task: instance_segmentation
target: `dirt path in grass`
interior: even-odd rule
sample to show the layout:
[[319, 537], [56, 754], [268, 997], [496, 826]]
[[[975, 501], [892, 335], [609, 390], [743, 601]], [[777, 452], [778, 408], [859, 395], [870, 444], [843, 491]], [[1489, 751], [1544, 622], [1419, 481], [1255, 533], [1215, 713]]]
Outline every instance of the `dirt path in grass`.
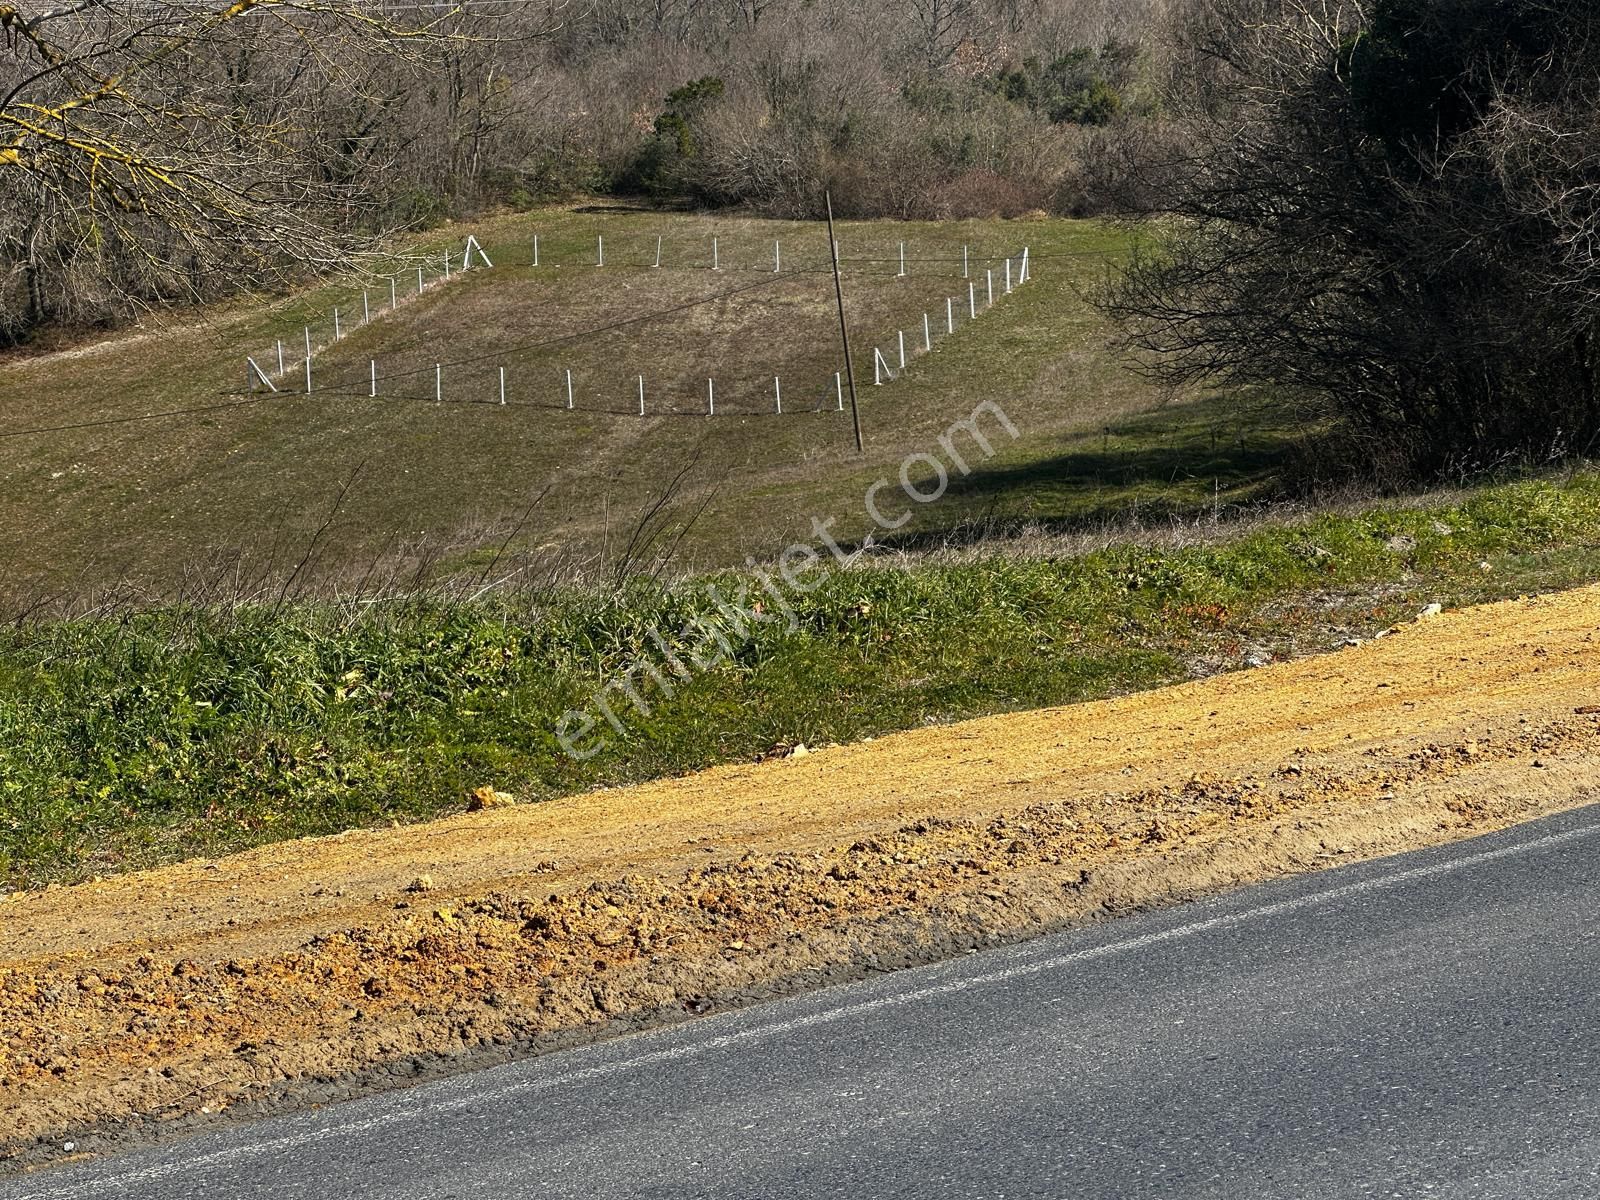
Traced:
[[1341, 653], [1106, 702], [969, 722], [667, 782], [467, 815], [416, 828], [354, 833], [0, 901], [0, 1150], [15, 1166], [87, 1151], [218, 1120], [228, 1108], [256, 1112], [327, 1099], [766, 997], [1257, 880], [1471, 835], [1600, 798], [1600, 588], [1441, 616]]

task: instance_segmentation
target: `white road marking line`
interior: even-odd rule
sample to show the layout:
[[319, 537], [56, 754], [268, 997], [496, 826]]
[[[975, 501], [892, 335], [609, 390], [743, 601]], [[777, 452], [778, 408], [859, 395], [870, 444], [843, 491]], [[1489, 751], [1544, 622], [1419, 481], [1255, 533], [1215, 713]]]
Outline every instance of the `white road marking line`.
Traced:
[[[65, 1190], [53, 1185], [48, 1191], [14, 1193], [15, 1200], [77, 1200], [110, 1194], [133, 1185], [304, 1147], [331, 1138], [346, 1139], [406, 1122], [426, 1114], [441, 1114], [619, 1074], [636, 1068], [687, 1059], [706, 1052], [890, 1008], [987, 987], [1105, 957], [1180, 940], [1438, 876], [1600, 835], [1600, 824], [1490, 851], [1362, 881], [1237, 913], [1215, 917], [961, 979], [732, 1032], [680, 1046], [648, 1052], [545, 1079], [523, 1080], [447, 1100], [425, 1100], [379, 1115], [250, 1145], [219, 1150], [187, 1160], [138, 1169]], [[715, 1017], [697, 1026], [707, 1029]]]

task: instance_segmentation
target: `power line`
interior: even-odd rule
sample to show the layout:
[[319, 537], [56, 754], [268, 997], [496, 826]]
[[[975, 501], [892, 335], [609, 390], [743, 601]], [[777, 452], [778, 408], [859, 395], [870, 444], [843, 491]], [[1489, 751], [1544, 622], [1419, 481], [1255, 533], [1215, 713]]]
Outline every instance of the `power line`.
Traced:
[[[764, 280], [618, 321], [546, 339], [499, 348], [493, 353], [446, 361], [407, 371], [386, 373], [385, 379], [403, 379], [426, 374], [440, 368], [452, 368], [502, 362], [518, 355], [593, 337], [678, 314], [699, 307], [783, 283], [783, 276], [775, 274]], [[337, 381], [332, 387], [319, 389], [325, 391], [336, 390], [345, 385]]]
[[[204, 406], [170, 410], [133, 416], [101, 419], [57, 425], [13, 430], [0, 430], [0, 438], [11, 438], [112, 426], [157, 420], [180, 416], [197, 415], [237, 408], [260, 403], [268, 398], [270, 394], [263, 394], [251, 398]], [[238, 395], [238, 393], [223, 393], [227, 395]]]
[[[375, 398], [367, 391], [333, 387], [316, 389], [311, 398], [332, 397], [342, 400], [363, 401], [380, 408], [387, 404], [412, 404], [426, 406], [450, 405], [455, 407], [516, 408], [556, 412], [569, 412], [576, 416], [604, 416], [640, 421], [641, 417], [636, 407], [604, 407], [580, 406], [569, 409], [563, 403], [509, 399], [503, 405], [496, 399], [440, 398], [401, 392], [385, 392]], [[837, 413], [832, 404], [832, 390], [827, 388], [827, 399], [807, 407], [803, 404], [792, 408], [787, 402], [781, 415], [772, 408], [739, 407], [739, 400], [727, 406], [719, 395], [716, 416], [783, 418]], [[650, 420], [665, 418], [710, 419], [705, 409], [659, 408], [649, 412], [643, 419]], [[306, 399], [304, 392], [283, 392], [277, 398], [295, 400]]]

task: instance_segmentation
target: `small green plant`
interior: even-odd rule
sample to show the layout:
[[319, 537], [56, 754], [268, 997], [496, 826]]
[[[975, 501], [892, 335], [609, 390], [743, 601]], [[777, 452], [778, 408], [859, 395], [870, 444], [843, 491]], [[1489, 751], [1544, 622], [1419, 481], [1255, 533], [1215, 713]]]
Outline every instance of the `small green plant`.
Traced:
[[1124, 110], [1125, 94], [1137, 83], [1140, 56], [1136, 48], [1115, 41], [1101, 49], [1077, 48], [1047, 64], [1032, 56], [1016, 66], [1001, 71], [989, 80], [988, 88], [1006, 100], [1045, 115], [1056, 124], [1108, 125]]
[[697, 129], [699, 122], [725, 91], [725, 81], [715, 77], [706, 77], [692, 81], [668, 94], [663, 112], [655, 119], [653, 136], [642, 146], [629, 171], [624, 184], [658, 198], [682, 195], [689, 187], [691, 166], [698, 153]]

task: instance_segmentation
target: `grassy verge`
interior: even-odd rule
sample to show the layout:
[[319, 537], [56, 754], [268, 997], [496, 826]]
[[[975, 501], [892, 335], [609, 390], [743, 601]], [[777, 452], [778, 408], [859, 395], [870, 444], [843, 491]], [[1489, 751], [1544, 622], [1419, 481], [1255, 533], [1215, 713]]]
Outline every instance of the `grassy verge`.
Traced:
[[[1388, 624], [1427, 603], [1464, 604], [1600, 578], [1600, 475], [1489, 486], [1452, 501], [1324, 516], [1180, 548], [1121, 545], [1072, 557], [983, 556], [834, 572], [797, 604], [798, 629], [763, 624], [731, 660], [629, 720], [629, 733], [583, 764], [558, 750], [554, 723], [648, 648], [648, 633], [715, 619], [702, 582], [600, 595], [576, 590], [470, 604], [415, 601], [350, 614], [331, 605], [225, 611], [166, 609], [11, 629], [0, 644], [0, 883], [31, 886], [352, 826], [421, 819], [459, 808], [468, 789], [488, 784], [530, 800], [756, 757], [782, 745], [842, 742], [931, 722], [1098, 697], [1319, 646]], [[750, 581], [722, 575], [724, 593]]]

